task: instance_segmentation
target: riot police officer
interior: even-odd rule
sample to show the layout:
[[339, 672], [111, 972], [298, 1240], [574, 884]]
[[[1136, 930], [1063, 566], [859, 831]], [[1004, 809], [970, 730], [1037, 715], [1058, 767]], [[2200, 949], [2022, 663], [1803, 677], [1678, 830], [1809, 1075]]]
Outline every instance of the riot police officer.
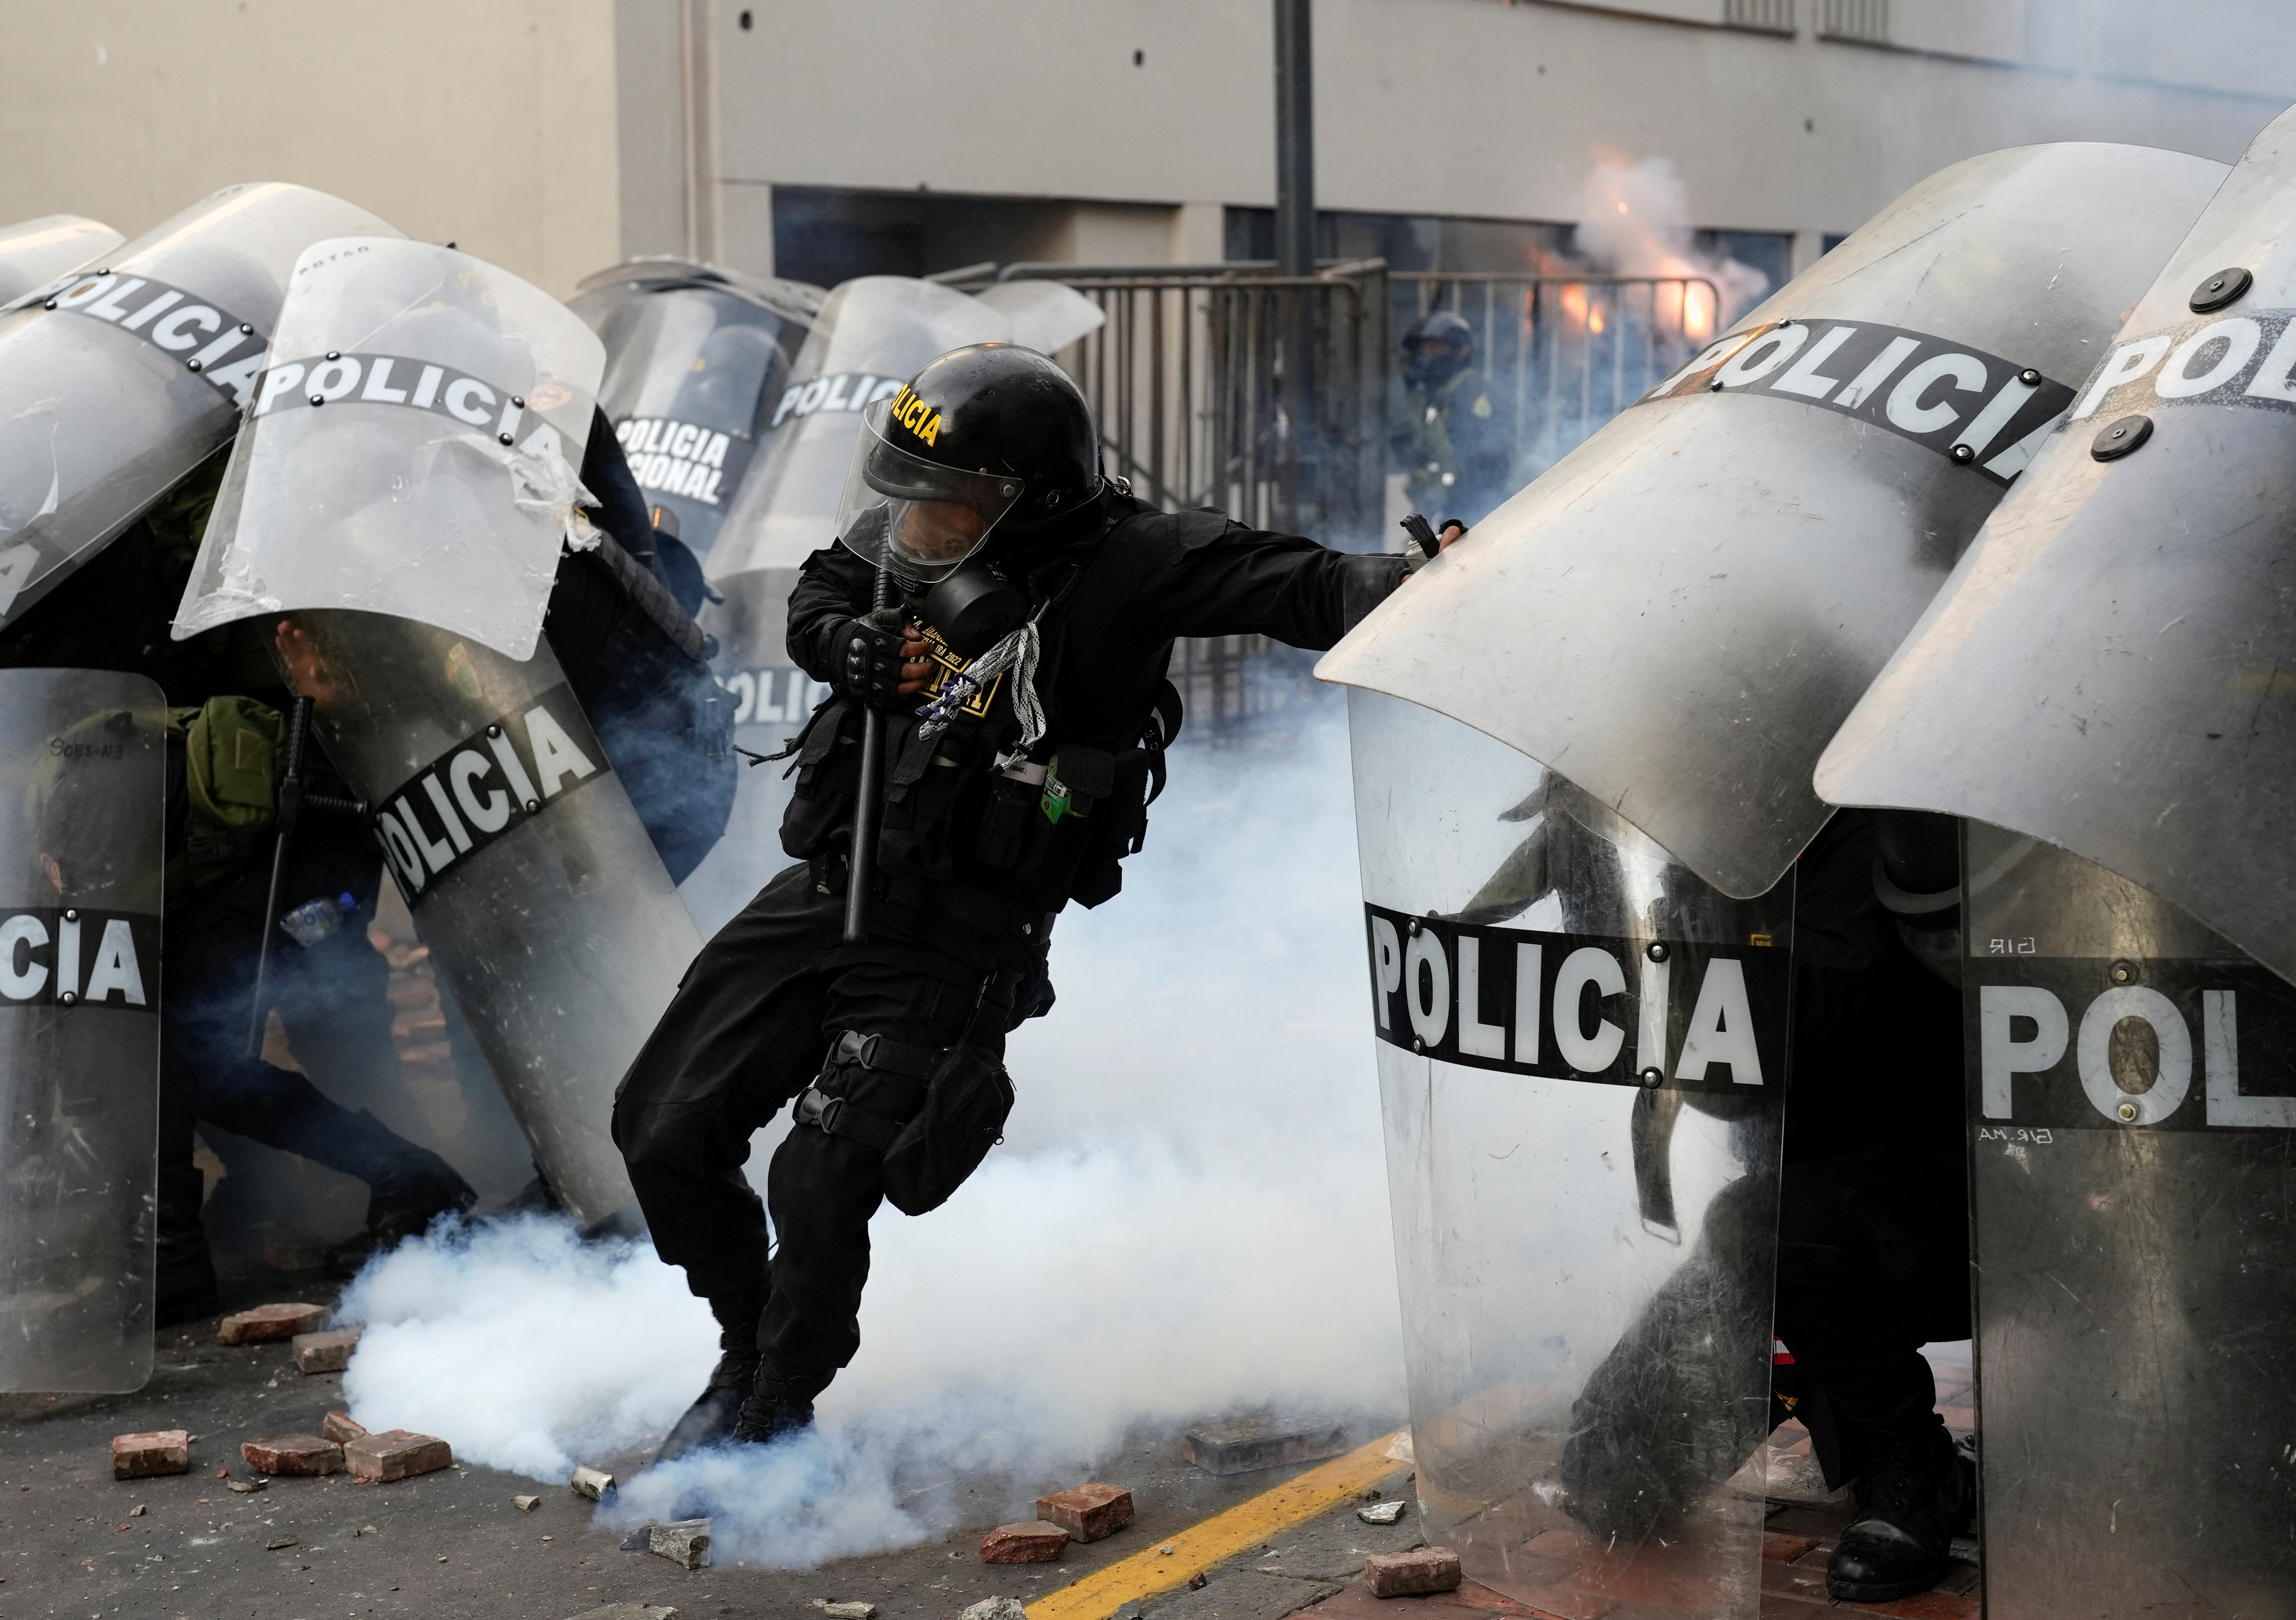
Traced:
[[1463, 513], [1464, 522], [1477, 522], [1514, 489], [1513, 421], [1503, 397], [1474, 366], [1475, 344], [1472, 326], [1455, 310], [1436, 310], [1420, 319], [1402, 339], [1402, 378], [1407, 391], [1391, 433], [1391, 449], [1405, 472], [1406, 494], [1416, 509], [1430, 513]]
[[[1180, 715], [1165, 672], [1176, 637], [1261, 632], [1300, 647], [1326, 648], [1405, 577], [1400, 558], [1341, 555], [1300, 538], [1252, 530], [1215, 512], [1160, 513], [1102, 476], [1096, 431], [1083, 396], [1053, 361], [1017, 345], [979, 344], [940, 356], [867, 414], [833, 544], [808, 558], [790, 602], [787, 641], [792, 662], [834, 689], [793, 744], [796, 793], [782, 829], [790, 866], [705, 948], [618, 1090], [614, 1131], [661, 1257], [682, 1267], [720, 1324], [723, 1355], [704, 1393], [664, 1443], [664, 1458], [723, 1437], [760, 1442], [809, 1422], [813, 1401], [856, 1353], [871, 1216], [887, 1197], [914, 1213], [938, 1202], [987, 1150], [1012, 1098], [1000, 1058], [1008, 1031], [1052, 1005], [1046, 956], [1054, 917], [1071, 900], [1095, 906], [1117, 893]], [[862, 851], [869, 917], [865, 941], [843, 938], [857, 812], [881, 776], [882, 834]], [[792, 1101], [795, 1127], [775, 1155], [767, 1188], [777, 1246], [769, 1261], [766, 1210], [742, 1174], [751, 1133]], [[886, 715], [881, 754], [865, 758], [867, 708]]]

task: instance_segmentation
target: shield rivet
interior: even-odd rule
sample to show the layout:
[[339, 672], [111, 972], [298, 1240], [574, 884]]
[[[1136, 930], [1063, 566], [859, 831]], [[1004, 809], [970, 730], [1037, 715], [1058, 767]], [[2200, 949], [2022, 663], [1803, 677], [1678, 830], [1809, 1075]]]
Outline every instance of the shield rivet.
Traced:
[[2141, 976], [2140, 970], [2134, 963], [2124, 960], [2112, 962], [2108, 975], [2115, 985], [2125, 985], [2136, 982]]
[[2121, 418], [2104, 428], [2093, 441], [2091, 455], [2099, 462], [2112, 461], [2128, 455], [2147, 440], [2152, 430], [2152, 419], [2143, 415], [2134, 415]]
[[1964, 442], [1954, 444], [1949, 452], [1949, 458], [1956, 464], [1965, 465], [1974, 461], [1976, 453], [1972, 446]]
[[1424, 1040], [1414, 1036], [1413, 1043], [1413, 1048], [1415, 1054], [1424, 1056], [1426, 1049]]
[[1718, 378], [1710, 384], [1710, 391], [1722, 391], [1725, 384]]
[[186, 364], [189, 370], [195, 373], [200, 372], [202, 368], [202, 362], [195, 357], [187, 360]]
[[111, 270], [108, 267], [101, 267], [94, 274], [99, 276], [105, 276], [111, 274]]
[[58, 301], [54, 299], [51, 299], [45, 301], [44, 308], [48, 310], [55, 310], [58, 307]]
[[59, 1002], [65, 1007], [70, 1007], [77, 1004], [78, 998], [76, 992], [68, 991], [61, 993], [58, 998]]
[[332, 349], [326, 352], [324, 358], [328, 361], [335, 361], [340, 359], [340, 351]]
[[490, 738], [501, 736], [501, 728], [499, 724], [490, 724], [486, 729], [486, 735]]
[[1668, 960], [1669, 949], [1665, 942], [1653, 941], [1645, 947], [1645, 952], [1647, 958], [1655, 963]]
[[2140, 1112], [2137, 1106], [2132, 1102], [2124, 1101], [2117, 1106], [2115, 1112], [2117, 1116], [2125, 1123], [2133, 1123], [2137, 1121]]
[[530, 799], [524, 802], [524, 809], [527, 813], [531, 814], [536, 813], [538, 810], [538, 801]]
[[1407, 932], [1410, 936], [1415, 938], [1422, 933], [1423, 925], [1423, 919], [1417, 917], [1414, 917], [1409, 919]]
[[2226, 307], [2241, 299], [2253, 284], [2251, 272], [2240, 267], [2232, 267], [2216, 272], [2200, 284], [2189, 299], [2190, 308], [2196, 313], [2208, 313]]
[[526, 402], [523, 397], [513, 395], [512, 401], [512, 406], [519, 408], [524, 408]]
[[243, 335], [251, 334], [254, 330], [250, 323], [240, 323], [239, 331]]
[[513, 442], [513, 436], [508, 432], [503, 432], [498, 435], [499, 440], [504, 446], [511, 446]]
[[2018, 377], [2019, 382], [2030, 387], [2038, 386], [2042, 380], [2042, 374], [2037, 368], [2028, 367], [2020, 371]]
[[325, 402], [324, 396], [316, 393], [308, 397], [308, 403], [315, 407], [323, 406]]
[[1664, 1076], [1661, 1070], [1654, 1065], [1641, 1070], [1637, 1076], [1638, 1083], [1645, 1089], [1655, 1089], [1662, 1084]]
[[62, 912], [63, 920], [77, 922], [78, 918], [78, 914], [76, 909], [67, 909]]

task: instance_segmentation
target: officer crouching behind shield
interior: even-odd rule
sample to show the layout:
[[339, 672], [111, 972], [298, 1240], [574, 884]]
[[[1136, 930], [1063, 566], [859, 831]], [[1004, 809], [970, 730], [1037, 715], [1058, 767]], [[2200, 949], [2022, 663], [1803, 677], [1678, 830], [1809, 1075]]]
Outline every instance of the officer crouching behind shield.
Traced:
[[[1053, 1004], [1046, 961], [1053, 918], [1071, 899], [1092, 907], [1117, 893], [1180, 715], [1166, 671], [1175, 637], [1261, 632], [1300, 648], [1327, 648], [1405, 578], [1401, 558], [1338, 554], [1304, 539], [1249, 530], [1212, 511], [1163, 514], [1101, 476], [1097, 435], [1085, 399], [1051, 359], [1019, 346], [982, 343], [942, 355], [866, 416], [833, 544], [807, 559], [788, 605], [791, 661], [834, 691], [793, 744], [796, 784], [782, 840], [795, 860], [706, 946], [619, 1089], [613, 1130], [661, 1257], [682, 1267], [720, 1324], [722, 1356], [704, 1392], [664, 1442], [661, 1460], [724, 1438], [759, 1443], [810, 1423], [813, 1402], [856, 1353], [872, 1216], [884, 1199], [917, 1214], [943, 1201], [996, 1140], [1013, 1095], [1000, 1060], [1006, 1033]], [[844, 927], [857, 813], [874, 809], [882, 832], [864, 849], [866, 937], [849, 943]], [[787, 1103], [796, 1122], [769, 1168], [765, 1206], [742, 1176], [750, 1136]], [[880, 800], [865, 806], [864, 734], [882, 731]]]

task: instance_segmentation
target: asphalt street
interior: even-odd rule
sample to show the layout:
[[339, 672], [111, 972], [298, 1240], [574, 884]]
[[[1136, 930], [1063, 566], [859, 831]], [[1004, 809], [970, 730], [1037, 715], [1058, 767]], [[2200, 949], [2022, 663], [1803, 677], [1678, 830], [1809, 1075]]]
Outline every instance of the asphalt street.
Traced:
[[[463, 1465], [409, 1480], [365, 1484], [345, 1476], [273, 1478], [251, 1494], [228, 1488], [259, 1479], [238, 1454], [242, 1439], [318, 1430], [326, 1411], [341, 1405], [340, 1374], [301, 1375], [286, 1344], [223, 1346], [212, 1319], [162, 1332], [152, 1381], [133, 1395], [0, 1395], [0, 1612], [10, 1616], [253, 1616], [281, 1620], [369, 1616], [486, 1616], [492, 1620], [565, 1620], [611, 1604], [652, 1605], [629, 1614], [809, 1616], [817, 1601], [874, 1603], [880, 1620], [947, 1620], [980, 1599], [1004, 1594], [1031, 1602], [1299, 1475], [1308, 1464], [1215, 1478], [1183, 1460], [1178, 1433], [1135, 1433], [1092, 1474], [1133, 1491], [1138, 1517], [1129, 1527], [1041, 1566], [983, 1566], [980, 1537], [996, 1525], [1033, 1518], [1037, 1495], [1084, 1482], [1077, 1478], [954, 1477], [919, 1482], [935, 1519], [954, 1528], [928, 1544], [799, 1572], [725, 1564], [687, 1572], [663, 1557], [620, 1550], [625, 1533], [593, 1525], [597, 1508], [560, 1483]], [[1351, 1501], [1209, 1567], [1204, 1589], [1179, 1588], [1122, 1608], [1176, 1620], [1273, 1620], [1328, 1596], [1361, 1567], [1363, 1553], [1417, 1544], [1414, 1515], [1384, 1530], [1357, 1521]], [[193, 1436], [189, 1475], [122, 1482], [112, 1479], [109, 1442], [119, 1433], [183, 1427]], [[333, 1291], [308, 1278], [268, 1281], [266, 1297], [327, 1302]], [[625, 1476], [644, 1462], [641, 1453], [593, 1460]], [[1408, 1468], [1398, 1462], [1381, 1489], [1402, 1492]], [[541, 1498], [529, 1512], [513, 1504], [520, 1494]], [[260, 1303], [242, 1287], [232, 1307]]]

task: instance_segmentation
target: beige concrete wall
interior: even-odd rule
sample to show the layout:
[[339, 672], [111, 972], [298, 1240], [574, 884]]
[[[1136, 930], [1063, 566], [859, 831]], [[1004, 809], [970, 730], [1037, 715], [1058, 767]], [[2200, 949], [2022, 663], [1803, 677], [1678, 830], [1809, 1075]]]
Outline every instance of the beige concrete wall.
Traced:
[[614, 0], [80, 0], [56, 6], [4, 0], [11, 20], [0, 53], [0, 221], [66, 210], [94, 216], [133, 236], [225, 183], [286, 180], [340, 193], [422, 239], [451, 241], [562, 296], [582, 276], [619, 257]]
[[[1733, 6], [1700, 0], [1620, 0], [1614, 8], [1493, 0], [1317, 0], [1314, 20], [1319, 202], [1329, 209], [1569, 220], [1597, 151], [1675, 160], [1701, 226], [1816, 234], [1849, 230], [1923, 175], [1977, 152], [2036, 141], [2095, 138], [2161, 145], [2227, 160], [2296, 93], [2296, 33], [2288, 0], [2227, 0], [2224, 9], [2146, 0], [1890, 0], [1890, 47], [1817, 38], [1824, 0], [1800, 0], [1790, 37], [1711, 25]], [[1265, 0], [750, 0], [754, 28], [738, 29], [739, 0], [714, 0], [721, 171], [726, 181], [1265, 207], [1273, 201], [1271, 23]]]

